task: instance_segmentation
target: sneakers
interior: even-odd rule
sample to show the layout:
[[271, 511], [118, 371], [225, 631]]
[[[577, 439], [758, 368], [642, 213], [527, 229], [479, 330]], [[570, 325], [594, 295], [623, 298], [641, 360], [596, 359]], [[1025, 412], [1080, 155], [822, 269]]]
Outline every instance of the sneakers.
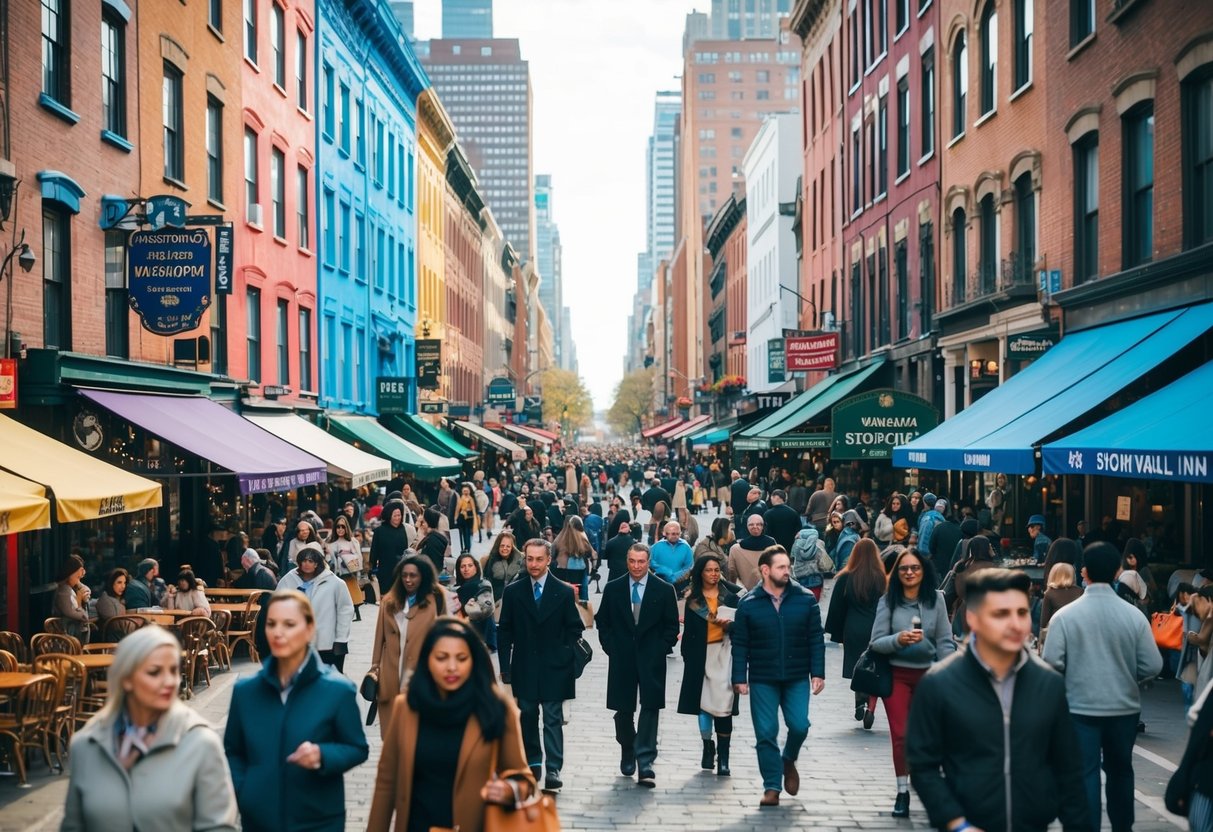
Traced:
[[544, 791], [553, 792], [559, 791], [563, 785], [559, 770], [549, 770], [546, 775], [544, 786]]
[[908, 791], [898, 793], [895, 800], [895, 805], [891, 816], [898, 818], [908, 818], [910, 815], [909, 807], [910, 803], [910, 795]]

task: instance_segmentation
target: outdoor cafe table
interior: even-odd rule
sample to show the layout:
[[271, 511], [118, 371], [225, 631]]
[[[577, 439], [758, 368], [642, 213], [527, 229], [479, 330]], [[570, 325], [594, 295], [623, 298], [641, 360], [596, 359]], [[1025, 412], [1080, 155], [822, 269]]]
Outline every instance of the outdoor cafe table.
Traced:
[[252, 594], [260, 592], [265, 592], [265, 590], [243, 588], [221, 587], [214, 588], [208, 587], [204, 589], [204, 593], [208, 599], [215, 601], [220, 600], [228, 602], [246, 601]]
[[118, 648], [118, 642], [93, 642], [82, 646], [84, 654], [90, 654], [111, 653]]
[[44, 674], [28, 672], [0, 672], [0, 691], [8, 691], [20, 689], [31, 682], [48, 676]]
[[113, 664], [114, 658], [114, 654], [102, 653], [92, 653], [79, 655], [72, 657], [81, 662], [90, 673], [96, 671], [108, 669]]

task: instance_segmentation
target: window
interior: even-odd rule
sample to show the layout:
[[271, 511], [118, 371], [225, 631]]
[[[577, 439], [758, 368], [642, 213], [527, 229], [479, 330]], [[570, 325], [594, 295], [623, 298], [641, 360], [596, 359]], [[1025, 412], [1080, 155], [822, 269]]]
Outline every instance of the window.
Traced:
[[861, 209], [863, 204], [862, 181], [862, 147], [860, 130], [857, 125], [852, 131], [852, 212], [857, 214]]
[[126, 137], [125, 78], [125, 52], [124, 41], [125, 27], [121, 18], [113, 14], [106, 8], [102, 13], [101, 47], [102, 88], [101, 93], [102, 123], [104, 129], [120, 137]]
[[258, 155], [258, 136], [251, 128], [246, 128], [244, 139], [244, 174], [245, 182], [247, 213], [246, 219], [255, 224], [261, 224], [261, 219], [255, 206], [259, 206]]
[[878, 250], [877, 268], [878, 292], [879, 339], [873, 346], [885, 345], [891, 343], [890, 320], [890, 287], [889, 283], [887, 249], [882, 245]]
[[44, 326], [43, 339], [45, 348], [68, 351], [72, 349], [71, 328], [71, 270], [70, 215], [66, 209], [57, 204], [43, 201], [43, 237], [42, 248], [43, 270], [43, 312]]
[[922, 57], [922, 114], [922, 128], [921, 157], [924, 158], [932, 153], [934, 149], [935, 123], [935, 79], [934, 52], [933, 48], [927, 50]]
[[897, 176], [899, 177], [909, 172], [910, 160], [910, 108], [908, 75], [898, 80], [897, 91], [898, 121], [897, 132]]
[[350, 267], [351, 210], [348, 203], [342, 202], [340, 208], [340, 224], [338, 230], [339, 241], [338, 246], [340, 254], [340, 269], [348, 274]]
[[312, 388], [311, 361], [312, 342], [311, 331], [311, 310], [301, 306], [299, 312], [299, 390], [309, 392]]
[[897, 331], [899, 339], [908, 338], [910, 334], [909, 313], [910, 306], [909, 291], [909, 284], [907, 271], [908, 263], [907, 243], [904, 239], [894, 245], [894, 270], [896, 283], [897, 301]]
[[953, 138], [963, 135], [965, 131], [968, 83], [967, 47], [965, 34], [961, 31], [953, 48], [952, 84], [953, 92]]
[[982, 294], [992, 294], [996, 287], [996, 281], [998, 254], [997, 227], [997, 215], [995, 209], [995, 198], [993, 194], [988, 194], [979, 201], [979, 270]]
[[244, 0], [243, 10], [244, 18], [244, 56], [255, 65], [258, 59], [257, 42], [258, 35], [257, 4], [258, 0]]
[[322, 223], [322, 240], [324, 259], [324, 263], [332, 267], [335, 263], [335, 196], [332, 190], [325, 188], [323, 194]]
[[1145, 102], [1127, 112], [1124, 118], [1123, 180], [1125, 189], [1122, 218], [1123, 228], [1123, 264], [1126, 269], [1151, 260], [1153, 251], [1154, 130], [1155, 126], [1153, 102]]
[[359, 166], [365, 166], [366, 158], [366, 152], [364, 136], [364, 104], [362, 100], [358, 100], [356, 106], [356, 111], [354, 127], [355, 136], [356, 160]]
[[952, 250], [953, 296], [953, 304], [960, 304], [965, 302], [967, 260], [966, 241], [966, 217], [963, 208], [958, 208], [953, 211], [951, 222]]
[[994, 9], [994, 1], [990, 0], [984, 9], [981, 20], [981, 111], [983, 115], [996, 109], [997, 15]]
[[875, 349], [879, 345], [878, 334], [879, 317], [886, 305], [878, 302], [877, 266], [876, 255], [872, 254], [866, 260], [867, 272], [867, 300], [868, 304], [867, 317], [868, 330], [867, 337], [867, 347], [869, 351]]
[[282, 7], [271, 1], [271, 27], [270, 32], [273, 61], [274, 83], [285, 91], [286, 88], [285, 26], [285, 16]]
[[850, 68], [850, 77], [851, 87], [858, 85], [860, 78], [860, 68], [859, 13], [857, 8], [855, 13], [851, 15], [849, 19], [850, 35], [850, 53], [851, 57]]
[[1099, 202], [1098, 161], [1098, 134], [1092, 132], [1074, 145], [1075, 197], [1074, 231], [1075, 279], [1076, 284], [1092, 279], [1098, 275], [1098, 206]]
[[356, 213], [355, 222], [354, 255], [354, 262], [356, 270], [355, 277], [365, 282], [366, 280], [366, 268], [364, 242], [365, 238], [365, 219], [361, 213]]
[[227, 335], [227, 295], [217, 294], [214, 298], [210, 323], [212, 354], [211, 371], [216, 374], [226, 375], [228, 370]]
[[290, 381], [289, 370], [289, 301], [285, 299], [278, 299], [277, 305], [277, 378], [280, 385], [289, 385]]
[[882, 55], [887, 51], [887, 0], [875, 0], [877, 24], [877, 46], [878, 50], [875, 57]]
[[873, 6], [874, 2], [883, 2], [883, 0], [865, 0], [863, 5], [864, 11], [863, 18], [864, 32], [863, 36], [864, 40], [864, 67], [870, 67], [873, 61], [874, 55], [873, 35], [874, 21], [874, 16]]
[[334, 136], [335, 102], [335, 96], [333, 70], [329, 64], [325, 63], [322, 69], [323, 99], [323, 131], [330, 138]]
[[1198, 72], [1194, 80], [1185, 80], [1182, 86], [1183, 150], [1183, 182], [1186, 246], [1193, 247], [1213, 240], [1213, 66]]
[[878, 177], [877, 196], [886, 195], [888, 187], [888, 107], [887, 94], [879, 97], [878, 106], [878, 115], [877, 134], [878, 152], [877, 173]]
[[261, 378], [261, 293], [259, 288], [248, 287], [247, 292], [247, 334], [246, 338], [247, 356], [247, 376], [250, 381], [259, 382]]
[[178, 181], [184, 181], [184, 137], [182, 103], [182, 74], [176, 67], [165, 61], [163, 68], [162, 110], [163, 120], [164, 177]]
[[920, 311], [921, 319], [920, 332], [924, 334], [929, 333], [933, 327], [934, 303], [935, 299], [934, 250], [934, 242], [932, 232], [932, 225], [928, 222], [919, 227], [919, 251], [921, 280], [920, 295]]
[[353, 361], [353, 345], [352, 328], [350, 324], [342, 323], [342, 338], [339, 365], [341, 398], [346, 401], [351, 401], [352, 392], [351, 365]]
[[297, 30], [295, 62], [296, 88], [297, 107], [307, 113], [308, 111], [307, 64], [307, 37], [303, 32]]
[[297, 231], [299, 247], [306, 249], [310, 247], [310, 217], [309, 194], [309, 172], [307, 168], [300, 166], [297, 169]]
[[1030, 282], [1037, 257], [1037, 233], [1036, 202], [1031, 173], [1023, 173], [1013, 182], [1016, 211], [1016, 237], [1015, 278], [1018, 283]]
[[271, 149], [271, 182], [273, 221], [273, 232], [276, 237], [285, 238], [286, 234], [285, 179], [285, 154], [277, 147]]
[[105, 248], [105, 343], [106, 355], [122, 358], [129, 358], [128, 300], [125, 267], [126, 239], [125, 233], [120, 231], [107, 231], [104, 238]]
[[350, 88], [343, 82], [340, 86], [339, 105], [339, 114], [340, 120], [339, 141], [341, 150], [348, 154], [350, 150], [351, 136], [350, 111]]
[[1070, 48], [1075, 47], [1094, 32], [1095, 18], [1095, 0], [1070, 0]]
[[1034, 0], [1014, 0], [1014, 88], [1018, 90], [1028, 84], [1032, 78], [1032, 46], [1034, 31]]
[[222, 12], [223, 0], [208, 0], [208, 25], [215, 30], [221, 32], [222, 30]]
[[223, 153], [222, 134], [223, 105], [217, 98], [207, 95], [206, 141], [207, 165], [207, 195], [209, 200], [218, 203], [223, 203]]
[[856, 358], [863, 353], [863, 325], [862, 282], [862, 263], [854, 262], [851, 267], [850, 298], [851, 356]]
[[909, 20], [909, 0], [895, 0], [895, 31], [898, 35], [908, 26]]
[[69, 0], [41, 0], [42, 52], [42, 92], [64, 106], [70, 106], [70, 34]]

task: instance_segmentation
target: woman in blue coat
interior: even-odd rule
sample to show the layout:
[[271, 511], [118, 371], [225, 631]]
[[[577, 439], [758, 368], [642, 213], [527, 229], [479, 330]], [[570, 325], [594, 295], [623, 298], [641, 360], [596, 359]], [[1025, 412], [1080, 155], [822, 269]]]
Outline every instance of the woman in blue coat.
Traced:
[[244, 832], [341, 832], [345, 827], [344, 773], [368, 759], [368, 747], [352, 682], [322, 661], [311, 645], [316, 624], [308, 597], [295, 590], [275, 591], [266, 607], [266, 635], [272, 652], [259, 673], [235, 683], [224, 740]]

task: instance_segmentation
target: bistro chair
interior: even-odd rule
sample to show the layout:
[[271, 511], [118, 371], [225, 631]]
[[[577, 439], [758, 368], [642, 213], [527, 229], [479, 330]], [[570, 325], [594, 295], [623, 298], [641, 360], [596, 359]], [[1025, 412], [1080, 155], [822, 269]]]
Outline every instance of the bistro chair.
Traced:
[[72, 655], [82, 655], [82, 647], [80, 641], [71, 635], [52, 633], [38, 633], [31, 638], [30, 647], [31, 659], [46, 653], [62, 653]]
[[0, 650], [3, 650], [15, 656], [19, 665], [27, 663], [28, 657], [25, 641], [20, 634], [10, 631], [0, 631]]
[[225, 670], [231, 670], [231, 653], [229, 648], [228, 635], [232, 621], [232, 613], [227, 610], [212, 610], [211, 618], [215, 626], [215, 632], [210, 647], [216, 666]]
[[16, 656], [6, 650], [0, 650], [0, 672], [18, 672], [18, 662]]
[[47, 633], [71, 635], [68, 628], [70, 624], [74, 623], [72, 620], [65, 617], [49, 617], [44, 620], [43, 630]]
[[114, 643], [119, 642], [126, 636], [145, 626], [149, 623], [147, 618], [141, 615], [133, 614], [123, 614], [109, 618], [104, 625], [101, 642]]
[[91, 717], [92, 713], [80, 713], [84, 703], [87, 684], [87, 670], [75, 656], [51, 653], [38, 656], [33, 663], [33, 672], [49, 674], [55, 677], [57, 682], [54, 711], [50, 732], [54, 742], [56, 760], [61, 771], [76, 726]]
[[[254, 636], [257, 616], [260, 610], [260, 599], [268, 593], [264, 591], [250, 595], [246, 602], [246, 606], [237, 630], [229, 629], [227, 635], [228, 641], [229, 655], [234, 656], [238, 646], [242, 643], [247, 646], [250, 659], [255, 663], [260, 662]], [[232, 626], [237, 626], [233, 619]]]
[[202, 616], [194, 616], [180, 619], [177, 626], [177, 633], [182, 645], [181, 671], [184, 683], [184, 692], [187, 699], [193, 697], [193, 689], [199, 670], [204, 675], [208, 686], [211, 682], [209, 668], [210, 646], [217, 632], [214, 622], [209, 618]]
[[50, 736], [54, 722], [58, 683], [55, 677], [47, 675], [38, 677], [21, 687], [17, 693], [14, 710], [11, 714], [0, 713], [0, 741], [6, 741], [12, 746], [12, 757], [17, 770], [20, 788], [28, 787], [26, 763], [26, 753], [33, 748], [41, 748], [48, 768], [53, 768], [49, 748]]

